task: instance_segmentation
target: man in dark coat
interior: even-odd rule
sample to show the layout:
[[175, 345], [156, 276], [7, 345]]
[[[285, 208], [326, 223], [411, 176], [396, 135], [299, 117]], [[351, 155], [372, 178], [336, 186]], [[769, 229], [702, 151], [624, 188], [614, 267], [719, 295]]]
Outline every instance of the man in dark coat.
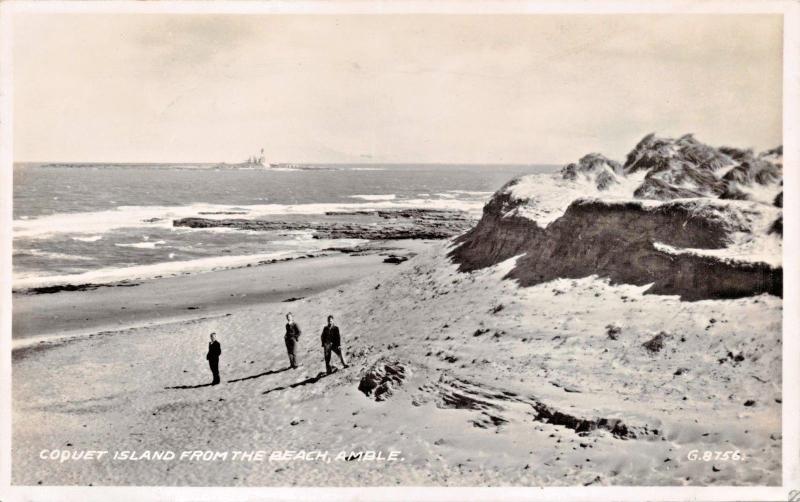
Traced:
[[208, 351], [206, 357], [208, 361], [213, 377], [212, 385], [216, 385], [220, 383], [219, 366], [219, 358], [221, 354], [221, 347], [215, 336], [215, 333], [211, 333]]
[[285, 326], [286, 331], [285, 336], [285, 342], [289, 359], [291, 369], [297, 369], [296, 356], [296, 348], [301, 332], [299, 326], [294, 322], [292, 313], [288, 313], [286, 316], [287, 322]]
[[334, 323], [334, 319], [332, 315], [328, 315], [327, 324], [323, 329], [321, 337], [322, 346], [324, 351], [324, 356], [326, 368], [326, 372], [331, 375], [332, 371], [332, 368], [330, 363], [331, 353], [335, 353], [339, 358], [344, 368], [348, 367], [343, 357], [341, 350], [341, 340], [339, 328]]

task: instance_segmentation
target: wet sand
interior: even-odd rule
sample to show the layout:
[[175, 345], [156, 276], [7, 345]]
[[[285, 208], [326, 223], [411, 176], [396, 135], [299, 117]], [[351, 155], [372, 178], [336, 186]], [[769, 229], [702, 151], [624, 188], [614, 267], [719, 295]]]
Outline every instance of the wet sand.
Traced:
[[[118, 330], [125, 327], [142, 326], [172, 320], [182, 320], [212, 315], [237, 307], [297, 300], [372, 274], [381, 269], [396, 266], [382, 262], [388, 252], [383, 248], [377, 248], [367, 255], [353, 255], [339, 254], [189, 275], [180, 275], [145, 281], [131, 281], [135, 286], [113, 286], [84, 291], [76, 291], [34, 295], [18, 294], [13, 295], [13, 315], [12, 340], [15, 348], [48, 339], [75, 336], [105, 330]], [[402, 254], [424, 247], [425, 242], [392, 243], [392, 246], [403, 246], [395, 252]]]

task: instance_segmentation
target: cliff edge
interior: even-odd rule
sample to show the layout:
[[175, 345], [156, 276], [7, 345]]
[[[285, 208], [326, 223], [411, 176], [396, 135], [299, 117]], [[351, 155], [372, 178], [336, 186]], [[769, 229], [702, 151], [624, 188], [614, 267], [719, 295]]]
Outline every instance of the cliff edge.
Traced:
[[457, 239], [449, 255], [462, 271], [474, 271], [516, 257], [516, 262], [506, 277], [525, 287], [560, 278], [580, 278], [595, 275], [619, 284], [649, 285], [648, 294], [678, 295], [684, 300], [736, 298], [766, 293], [782, 297], [782, 208], [782, 149], [778, 148], [760, 154], [729, 147], [714, 148], [699, 142], [690, 134], [674, 140], [648, 135], [640, 141], [621, 164], [598, 154], [589, 154], [555, 174], [529, 175], [512, 180], [495, 193], [485, 207], [478, 225]]

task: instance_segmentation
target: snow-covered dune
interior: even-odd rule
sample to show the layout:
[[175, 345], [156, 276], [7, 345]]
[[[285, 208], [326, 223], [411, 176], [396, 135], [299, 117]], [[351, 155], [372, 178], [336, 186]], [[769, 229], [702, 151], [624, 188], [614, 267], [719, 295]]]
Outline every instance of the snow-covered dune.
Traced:
[[477, 227], [458, 239], [451, 256], [463, 271], [477, 270], [523, 254], [508, 276], [526, 287], [558, 278], [580, 278], [595, 274], [621, 284], [650, 285], [649, 293], [676, 294], [687, 300], [740, 297], [763, 293], [782, 295], [781, 236], [781, 161], [776, 150], [757, 156], [751, 152], [729, 148], [714, 149], [687, 135], [676, 140], [648, 136], [635, 146], [624, 165], [592, 153], [554, 175], [529, 175], [510, 181], [491, 198]]

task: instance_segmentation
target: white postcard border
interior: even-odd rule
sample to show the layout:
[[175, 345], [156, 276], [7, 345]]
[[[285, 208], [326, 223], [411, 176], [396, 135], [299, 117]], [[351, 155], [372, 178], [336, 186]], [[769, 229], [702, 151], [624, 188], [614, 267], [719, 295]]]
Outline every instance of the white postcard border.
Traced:
[[[800, 151], [798, 119], [800, 106], [800, 3], [789, 1], [592, 1], [401, 1], [368, 2], [360, 1], [289, 2], [227, 1], [42, 1], [11, 1], [0, 2], [0, 218], [0, 282], [3, 286], [0, 296], [0, 457], [0, 500], [50, 500], [83, 501], [114, 499], [119, 502], [130, 500], [365, 500], [555, 500], [789, 500], [793, 490], [800, 490], [800, 389], [796, 384], [800, 379], [800, 343], [797, 336], [800, 323], [800, 306], [800, 238], [798, 223], [800, 217]], [[12, 17], [18, 13], [120, 13], [337, 14], [546, 14], [563, 13], [586, 14], [667, 14], [674, 13], [713, 14], [779, 13], [784, 15], [783, 131], [785, 187], [783, 378], [783, 486], [777, 487], [482, 487], [439, 488], [419, 487], [296, 488], [282, 487], [246, 488], [206, 487], [36, 487], [10, 486], [11, 443], [11, 262], [13, 132]]]

